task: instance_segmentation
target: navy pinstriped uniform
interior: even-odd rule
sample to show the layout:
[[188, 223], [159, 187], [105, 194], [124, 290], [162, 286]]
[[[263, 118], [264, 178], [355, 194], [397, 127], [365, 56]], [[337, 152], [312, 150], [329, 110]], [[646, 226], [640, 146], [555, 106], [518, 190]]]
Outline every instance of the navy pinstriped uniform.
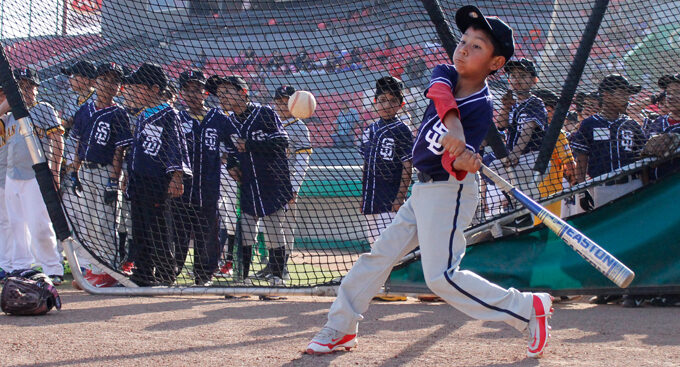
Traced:
[[364, 161], [362, 188], [363, 201], [362, 208], [362, 214], [377, 214], [392, 211], [392, 204], [397, 195], [402, 179], [403, 162], [411, 160], [412, 156], [413, 136], [408, 126], [402, 121], [396, 118], [387, 121], [380, 119], [367, 127], [362, 138], [362, 150]]
[[525, 154], [534, 151], [538, 151], [545, 133], [547, 114], [543, 101], [539, 98], [532, 95], [528, 99], [513, 106], [509, 115], [509, 124], [507, 130], [507, 135], [506, 146], [509, 152], [520, 142], [518, 141], [525, 124], [530, 122], [534, 122], [538, 125], [532, 132], [530, 139], [521, 154]]
[[175, 223], [176, 239], [175, 256], [177, 269], [177, 273], [181, 272], [188, 251], [190, 238], [194, 237], [194, 268], [196, 279], [199, 284], [207, 282], [217, 267], [220, 250], [218, 240], [218, 212], [217, 205], [219, 197], [221, 165], [221, 147], [228, 151], [233, 153], [233, 147], [229, 136], [234, 132], [226, 121], [226, 115], [219, 109], [213, 108], [202, 118], [198, 118], [185, 111], [179, 113], [183, 134], [185, 138], [192, 175], [184, 180], [184, 196], [173, 201], [173, 215]]
[[593, 178], [615, 170], [632, 163], [639, 159], [642, 150], [647, 139], [646, 135], [637, 123], [624, 114], [613, 121], [609, 121], [600, 115], [596, 114], [584, 120], [577, 131], [570, 136], [570, 144], [573, 151], [588, 155], [588, 175]]
[[240, 164], [241, 174], [241, 210], [248, 215], [255, 217], [263, 217], [276, 212], [284, 207], [292, 197], [292, 188], [286, 152], [287, 144], [287, 135], [277, 114], [268, 106], [257, 106], [249, 103], [244, 121], [234, 114], [229, 115], [227, 120], [234, 132], [235, 137], [245, 140], [246, 151], [232, 153], [237, 159]]
[[128, 163], [129, 179], [126, 193], [131, 201], [131, 209], [133, 233], [132, 245], [136, 248], [130, 251], [135, 253], [135, 269], [131, 278], [139, 285], [149, 285], [158, 280], [168, 283], [175, 280], [175, 263], [167, 237], [168, 229], [164, 215], [168, 188], [171, 176], [176, 171], [183, 171], [185, 175], [192, 175], [189, 167], [185, 140], [181, 133], [180, 121], [177, 111], [166, 104], [143, 110], [134, 123], [134, 138]]
[[[661, 163], [658, 167], [654, 168], [654, 169], [650, 176], [654, 179], [659, 179], [678, 171], [680, 168], [680, 159], [676, 157], [669, 161]], [[680, 135], [680, 123], [674, 123], [665, 128], [662, 133], [665, 134], [676, 134]]]
[[[449, 174], [441, 165], [441, 156], [444, 150], [439, 142], [440, 137], [448, 131], [441, 121], [432, 101], [425, 111], [412, 151], [414, 167], [436, 179], [443, 179], [448, 178]], [[484, 86], [481, 90], [465, 98], [456, 99], [460, 114], [460, 120], [463, 126], [467, 149], [476, 153], [485, 137], [493, 117], [493, 101], [488, 86]], [[442, 83], [453, 90], [458, 79], [458, 75], [453, 65], [439, 65], [433, 69], [431, 81], [425, 93], [436, 83]]]
[[643, 128], [644, 131], [647, 135], [649, 137], [660, 134], [666, 131], [671, 125], [669, 122], [669, 115], [660, 116], [654, 120], [647, 120]]
[[77, 154], [81, 161], [96, 163], [103, 165], [109, 165], [113, 163], [113, 156], [116, 148], [132, 144], [132, 136], [130, 130], [130, 122], [127, 112], [120, 106], [116, 105], [97, 110], [94, 103], [86, 103], [79, 109], [74, 118], [74, 123], [70, 135], [78, 144]]

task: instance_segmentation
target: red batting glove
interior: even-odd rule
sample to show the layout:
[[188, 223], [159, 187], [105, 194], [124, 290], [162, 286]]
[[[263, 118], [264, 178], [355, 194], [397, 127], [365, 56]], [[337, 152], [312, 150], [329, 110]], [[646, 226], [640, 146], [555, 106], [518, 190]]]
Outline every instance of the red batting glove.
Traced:
[[456, 157], [446, 151], [442, 155], [441, 163], [444, 169], [451, 175], [455, 177], [458, 181], [462, 181], [466, 176], [468, 172], [463, 170], [457, 170], [453, 168], [453, 164], [456, 158]]

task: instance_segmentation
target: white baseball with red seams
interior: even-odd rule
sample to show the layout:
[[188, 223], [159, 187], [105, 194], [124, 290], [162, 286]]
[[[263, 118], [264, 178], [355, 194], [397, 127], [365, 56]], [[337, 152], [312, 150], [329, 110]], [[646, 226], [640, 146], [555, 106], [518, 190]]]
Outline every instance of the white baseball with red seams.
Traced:
[[311, 92], [301, 90], [295, 92], [289, 99], [288, 104], [288, 108], [292, 115], [297, 118], [301, 119], [305, 119], [309, 118], [314, 114], [317, 104], [316, 100], [314, 96]]

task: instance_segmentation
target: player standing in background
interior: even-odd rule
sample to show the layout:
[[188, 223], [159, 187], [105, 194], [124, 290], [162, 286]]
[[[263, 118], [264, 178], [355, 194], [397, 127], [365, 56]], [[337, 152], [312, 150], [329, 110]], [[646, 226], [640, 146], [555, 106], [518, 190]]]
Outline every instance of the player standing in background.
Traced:
[[[7, 209], [5, 203], [5, 185], [7, 166], [7, 150], [5, 130], [8, 115], [3, 113], [0, 117], [0, 282], [11, 272], [20, 269], [14, 266], [14, 259], [17, 255], [15, 253], [16, 248], [14, 244], [14, 238], [12, 229], [9, 225], [7, 214]], [[33, 261], [28, 249], [21, 247], [26, 252], [18, 257], [27, 259], [24, 262], [32, 263]], [[0, 88], [0, 105], [5, 103], [7, 100], [1, 85]]]
[[493, 321], [504, 321], [520, 330], [529, 330], [531, 336], [527, 353], [531, 357], [541, 356], [547, 341], [549, 328], [547, 319], [552, 310], [552, 297], [545, 293], [520, 292], [514, 288], [504, 289], [469, 271], [458, 269], [466, 248], [463, 230], [470, 224], [478, 202], [478, 184], [476, 174], [482, 162], [477, 151], [493, 120], [493, 100], [486, 81], [488, 76], [501, 68], [514, 52], [513, 29], [496, 17], [484, 17], [475, 6], [466, 6], [459, 9], [455, 18], [462, 35], [453, 56], [454, 65], [438, 65], [433, 70], [430, 84], [425, 94], [431, 101], [426, 112], [413, 148], [413, 158], [420, 182], [414, 185], [411, 196], [400, 209], [395, 219], [382, 233], [373, 246], [370, 253], [361, 255], [340, 285], [337, 298], [331, 307], [326, 325], [309, 343], [306, 352], [310, 354], [329, 353], [337, 349], [355, 347], [358, 325], [372, 298], [380, 288], [397, 262], [420, 244], [423, 273], [428, 287], [447, 302], [466, 314], [477, 319]]
[[[564, 188], [576, 183], [575, 170], [575, 161], [565, 132], [561, 129], [557, 141], [550, 159], [550, 163], [547, 173], [538, 186], [541, 199], [562, 191]], [[557, 95], [551, 91], [543, 89], [535, 90], [534, 94], [543, 101], [547, 112], [547, 118], [548, 124], [552, 123], [553, 118], [558, 99]], [[545, 208], [558, 216], [562, 216], [562, 201], [558, 201], [553, 203], [545, 205]], [[538, 218], [534, 218], [534, 226], [542, 222]]]
[[[9, 116], [6, 126], [7, 150], [7, 175], [5, 185], [5, 196], [9, 226], [12, 228], [16, 250], [15, 254], [26, 255], [29, 248], [35, 260], [42, 266], [43, 272], [49, 275], [55, 285], [60, 285], [63, 280], [64, 269], [61, 262], [62, 258], [57, 246], [57, 240], [32, 167], [33, 163], [27, 144], [14, 117]], [[63, 128], [53, 107], [47, 103], [37, 101], [38, 87], [40, 83], [36, 72], [31, 69], [15, 69], [14, 77], [17, 81], [24, 101], [30, 114], [34, 132], [40, 142], [45, 153], [45, 158], [53, 174], [57, 189], [59, 187], [63, 145]], [[16, 268], [31, 268], [31, 258], [25, 256], [14, 259]]]
[[[571, 146], [574, 152], [577, 163], [576, 181], [580, 183], [586, 181], [586, 173], [592, 179], [632, 163], [640, 158], [640, 153], [647, 139], [639, 124], [628, 117], [625, 113], [631, 95], [639, 93], [642, 88], [638, 85], [633, 85], [623, 76], [616, 74], [610, 74], [603, 79], [598, 88], [598, 93], [601, 97], [601, 108], [600, 112], [583, 121], [578, 131], [571, 135]], [[592, 198], [594, 207], [599, 207], [642, 186], [641, 180], [634, 174], [592, 188]]]
[[269, 250], [269, 266], [272, 273], [265, 278], [273, 285], [282, 285], [286, 254], [286, 238], [283, 228], [285, 221], [287, 204], [294, 198], [286, 154], [288, 139], [278, 116], [270, 107], [255, 105], [249, 101], [247, 83], [239, 76], [231, 76], [225, 77], [213, 76], [207, 80], [206, 90], [217, 96], [224, 111], [232, 111], [227, 120], [234, 132], [231, 137], [236, 152], [229, 155], [229, 172], [240, 185], [241, 193], [240, 207], [242, 215], [242, 228], [246, 245], [242, 245], [243, 271], [244, 278], [248, 277], [252, 253], [252, 243], [256, 243], [260, 225], [264, 226], [265, 241]]
[[[666, 98], [667, 114], [662, 115], [652, 121], [645, 123], [644, 130], [648, 137], [650, 137], [664, 133], [670, 126], [676, 124], [680, 119], [680, 100], [678, 100], [678, 92], [680, 92], [680, 77], [679, 73], [674, 75], [664, 75], [658, 80], [658, 84], [665, 94]], [[672, 93], [672, 97], [668, 96]]]
[[578, 121], [581, 122], [586, 119], [594, 115], [600, 111], [600, 96], [596, 92], [586, 93], [580, 92], [582, 93], [578, 93], [574, 99], [574, 103], [576, 106], [576, 111], [578, 115]]
[[[285, 234], [287, 247], [287, 253], [284, 260], [283, 279], [288, 281], [290, 277], [285, 265], [294, 247], [294, 237], [296, 229], [296, 220], [297, 214], [296, 205], [299, 191], [303, 183], [312, 153], [312, 149], [309, 130], [304, 122], [300, 119], [293, 117], [288, 108], [288, 103], [289, 99], [296, 91], [294, 87], [290, 86], [282, 86], [277, 88], [274, 94], [274, 107], [276, 112], [282, 120], [282, 124], [285, 131], [288, 136], [288, 146], [287, 150], [288, 166], [291, 176], [291, 182], [293, 193], [293, 197], [288, 204], [288, 210], [286, 214], [286, 220], [283, 230]], [[258, 276], [265, 276], [271, 273], [271, 267], [268, 265], [258, 273]]]
[[130, 279], [140, 286], [150, 286], [158, 283], [168, 285], [175, 280], [175, 261], [172, 255], [171, 243], [168, 239], [168, 230], [164, 214], [166, 209], [166, 199], [180, 197], [183, 193], [183, 175], [191, 175], [186, 152], [185, 141], [181, 133], [181, 126], [178, 113], [166, 103], [161, 94], [168, 84], [167, 77], [159, 65], [144, 63], [134, 72], [124, 79], [125, 88], [129, 89], [130, 104], [141, 111], [133, 125], [133, 141], [128, 164], [129, 177], [126, 192], [131, 202], [132, 232], [132, 252], [135, 252], [135, 268]]
[[[84, 104], [76, 114], [70, 136], [76, 143], [76, 153], [70, 178], [73, 186], [82, 192], [77, 210], [83, 212], [79, 230], [82, 240], [93, 253], [112, 268], [117, 267], [116, 260], [120, 258], [116, 233], [116, 206], [119, 194], [119, 183], [122, 169], [124, 149], [132, 143], [129, 117], [124, 108], [116, 104], [113, 99], [119, 92], [124, 74], [122, 67], [115, 63], [104, 63], [97, 67], [96, 89], [97, 93], [94, 103]], [[79, 264], [87, 268], [85, 279], [96, 287], [106, 287], [115, 285], [115, 279], [89, 263], [82, 255]]]
[[218, 205], [222, 159], [221, 146], [231, 146], [230, 134], [224, 113], [218, 108], [208, 109], [205, 105], [206, 94], [205, 85], [206, 79], [201, 71], [189, 70], [180, 74], [179, 81], [181, 95], [189, 109], [179, 112], [183, 135], [186, 139], [190, 165], [193, 175], [185, 178], [185, 189], [182, 197], [172, 200], [176, 239], [175, 256], [178, 276], [183, 266], [188, 252], [190, 239], [194, 238], [194, 270], [195, 284], [209, 286], [213, 273], [217, 270], [220, 251], [218, 236]]
[[[377, 121], [369, 125], [364, 131], [362, 137], [362, 154], [364, 159], [362, 185], [362, 202], [361, 213], [365, 216], [367, 229], [365, 234], [371, 247], [378, 236], [393, 220], [397, 212], [406, 200], [412, 176], [412, 161], [413, 135], [410, 129], [397, 115], [404, 104], [403, 93], [403, 83], [399, 79], [392, 77], [384, 77], [376, 80], [376, 85], [374, 105], [379, 117]], [[385, 301], [405, 301], [406, 297], [402, 295], [377, 296], [377, 299]]]
[[509, 75], [510, 90], [502, 97], [503, 107], [500, 113], [499, 121], [502, 128], [507, 129], [506, 136], [506, 144], [509, 154], [506, 164], [509, 168], [510, 176], [514, 185], [529, 196], [535, 198], [540, 196], [537, 186], [533, 181], [533, 167], [540, 148], [547, 124], [546, 110], [543, 101], [530, 91], [538, 81], [535, 65], [531, 60], [522, 58], [518, 61], [510, 61], [505, 65], [505, 70]]

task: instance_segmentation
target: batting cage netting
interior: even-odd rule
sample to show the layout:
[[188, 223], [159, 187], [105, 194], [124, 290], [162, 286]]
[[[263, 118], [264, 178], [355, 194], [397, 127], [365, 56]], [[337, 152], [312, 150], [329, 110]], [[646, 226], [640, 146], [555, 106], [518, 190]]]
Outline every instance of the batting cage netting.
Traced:
[[[26, 0], [0, 2], [0, 38], [59, 194], [86, 281], [100, 288], [122, 282], [129, 286], [277, 287], [296, 288], [336, 285], [392, 219], [417, 180], [428, 180], [415, 169], [412, 147], [420, 139], [441, 155], [440, 134], [417, 134], [431, 100], [426, 97], [432, 71], [438, 64], [448, 64], [461, 36], [453, 15], [466, 3], [458, 1], [253, 0], [249, 1], [186, 0]], [[495, 109], [494, 124], [478, 151], [485, 164], [537, 201], [564, 217], [588, 211], [674, 172], [680, 102], [680, 1], [486, 0], [475, 3], [486, 16], [498, 16], [514, 29], [514, 57], [487, 81]], [[24, 131], [13, 117], [4, 118], [5, 127], [7, 228], [13, 228], [17, 244], [36, 247], [27, 261], [59, 274], [60, 249], [36, 184]], [[524, 208], [485, 177], [478, 174], [480, 203], [467, 235], [470, 243], [501, 236], [539, 224]]]

